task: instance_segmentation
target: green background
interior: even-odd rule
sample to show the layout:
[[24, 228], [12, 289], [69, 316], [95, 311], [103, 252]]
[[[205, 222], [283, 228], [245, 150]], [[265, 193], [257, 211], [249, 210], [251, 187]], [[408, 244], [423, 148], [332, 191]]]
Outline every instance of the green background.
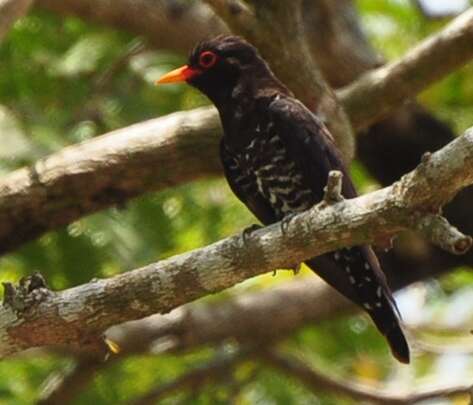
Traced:
[[[36, 10], [16, 23], [0, 50], [0, 176], [69, 145], [89, 139], [108, 131], [172, 112], [207, 104], [206, 99], [187, 86], [154, 86], [153, 81], [162, 73], [185, 62], [184, 56], [151, 50], [144, 51], [116, 70], [111, 70], [115, 63], [144, 40], [105, 27], [89, 24], [72, 17], [62, 18]], [[135, 199], [124, 206], [90, 216], [28, 244], [19, 250], [0, 259], [0, 281], [14, 281], [36, 270], [44, 274], [52, 288], [61, 289], [86, 282], [95, 277], [108, 277], [169, 256], [208, 244], [238, 231], [254, 221], [251, 215], [234, 197], [223, 180], [203, 180], [173, 189]], [[441, 384], [473, 374], [473, 363], [468, 355], [419, 353], [408, 371], [392, 359], [382, 338], [364, 316], [358, 316], [303, 328], [284, 341], [282, 346], [323, 370], [368, 384], [385, 381], [390, 388], [418, 386], [422, 383]], [[155, 386], [172, 379], [220, 352], [232, 351], [231, 344], [220, 347], [208, 347], [183, 355], [135, 356], [117, 363], [100, 373], [78, 398], [76, 404], [114, 404], [131, 399]], [[466, 328], [473, 318], [473, 277], [468, 269], [461, 269], [440, 280], [432, 280], [412, 287], [399, 295], [401, 309], [406, 312], [408, 323], [427, 335], [426, 339], [455, 339], [462, 325], [449, 329], [449, 320], [459, 305], [465, 313], [462, 319]], [[302, 386], [257, 362], [247, 361], [238, 367], [233, 379], [206, 387], [194, 394], [182, 393], [171, 397], [162, 403], [227, 404], [233, 387], [244, 381], [236, 398], [237, 404], [342, 404], [351, 402], [327, 395], [316, 398]], [[373, 43], [390, 60], [400, 56], [415, 43], [441, 28], [447, 21], [428, 21], [408, 1], [379, 1], [359, 0], [358, 4], [364, 25]], [[31, 404], [45, 388], [53, 373], [62, 373], [74, 364], [68, 357], [41, 352], [4, 360], [0, 364], [0, 404]], [[423, 93], [420, 98], [437, 116], [450, 123], [457, 133], [473, 124], [473, 68], [470, 64]], [[269, 275], [256, 278], [211, 299], [218, 300], [249, 290], [263, 289], [291, 278], [292, 274], [280, 271], [276, 277]], [[361, 192], [376, 187], [367, 177], [361, 164], [355, 163], [351, 172]], [[313, 276], [304, 272], [298, 277]], [[416, 316], [408, 316], [411, 309]]]

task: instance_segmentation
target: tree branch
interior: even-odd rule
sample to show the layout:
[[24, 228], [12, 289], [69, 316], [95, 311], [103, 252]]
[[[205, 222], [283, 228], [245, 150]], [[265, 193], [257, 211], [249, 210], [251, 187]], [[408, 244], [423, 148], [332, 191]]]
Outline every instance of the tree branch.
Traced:
[[419, 390], [416, 392], [399, 394], [399, 392], [394, 392], [366, 386], [348, 381], [346, 379], [342, 381], [338, 379], [315, 370], [311, 368], [295, 357], [285, 354], [283, 355], [274, 350], [262, 351], [260, 357], [270, 365], [287, 375], [294, 378], [305, 385], [308, 389], [318, 395], [323, 391], [351, 398], [360, 401], [367, 401], [378, 404], [389, 405], [404, 405], [413, 404], [433, 398], [446, 397], [461, 394], [471, 394], [471, 385], [466, 384], [431, 390]]
[[56, 293], [50, 292], [36, 276], [21, 283], [19, 289], [7, 284], [4, 304], [0, 312], [0, 330], [5, 331], [0, 337], [0, 357], [32, 347], [46, 345], [66, 345], [74, 349], [103, 350], [101, 335], [106, 328], [125, 321], [168, 311], [185, 303], [232, 286], [250, 277], [280, 268], [287, 268], [307, 258], [347, 246], [368, 243], [410, 227], [414, 216], [436, 212], [460, 190], [473, 182], [473, 129], [421, 162], [423, 163], [392, 186], [352, 200], [346, 200], [330, 206], [317, 206], [293, 218], [283, 232], [279, 223], [251, 233], [251, 243], [245, 243], [239, 234], [208, 246], [112, 278], [96, 281]]
[[414, 96], [425, 88], [466, 63], [473, 58], [473, 7], [456, 18], [445, 28], [438, 33], [429, 37], [411, 50], [399, 60], [369, 72], [357, 80], [337, 92], [339, 98], [351, 120], [354, 129], [362, 129], [379, 120], [410, 97]]
[[[316, 323], [331, 318], [354, 308], [349, 302], [320, 280], [314, 277], [306, 277], [301, 280], [297, 280], [265, 290], [238, 295], [222, 302], [218, 306], [197, 303], [177, 308], [168, 314], [152, 316], [148, 318], [112, 327], [105, 334], [122, 348], [121, 353], [125, 354], [143, 350], [155, 350], [176, 351], [189, 350], [202, 345], [218, 343], [231, 338], [243, 344], [255, 344], [259, 342], [266, 342], [283, 337], [305, 324]], [[267, 326], [271, 321], [271, 328]]]
[[230, 339], [235, 340], [244, 345], [253, 346], [282, 338], [303, 325], [317, 323], [354, 309], [353, 305], [316, 277], [307, 277], [267, 289], [236, 295], [216, 305], [203, 302], [197, 302], [177, 308], [168, 314], [157, 315], [115, 326], [106, 331], [106, 337], [120, 346], [120, 354], [112, 356], [105, 362], [80, 356], [73, 370], [68, 370], [60, 380], [56, 374], [50, 377], [51, 384], [47, 384], [48, 390], [44, 392], [42, 405], [62, 404], [72, 400], [78, 390], [83, 390], [99, 369], [104, 369], [126, 357], [135, 354], [186, 351], [204, 345], [221, 344]]
[[220, 123], [214, 109], [201, 108], [188, 112], [177, 113], [121, 129], [83, 143], [66, 148], [55, 154], [40, 160], [30, 167], [17, 170], [0, 179], [0, 253], [5, 253], [51, 229], [65, 225], [85, 215], [115, 204], [119, 204], [148, 190], [159, 190], [196, 179], [201, 176], [221, 174], [221, 167], [218, 158], [218, 136], [220, 132]]
[[[348, 314], [356, 310], [355, 306], [318, 278], [309, 276], [280, 284], [272, 288], [235, 295], [219, 303], [197, 302], [177, 308], [168, 314], [151, 316], [140, 320], [114, 326], [106, 331], [106, 336], [120, 347], [120, 354], [109, 357], [106, 362], [80, 357], [75, 368], [67, 372], [61, 380], [55, 375], [50, 378], [57, 384], [50, 385], [41, 404], [61, 404], [72, 400], [77, 390], [83, 390], [98, 370], [102, 370], [131, 355], [144, 353], [179, 352], [193, 350], [200, 346], [222, 344], [226, 341], [236, 341], [241, 345], [252, 346], [280, 340], [304, 325], [315, 325], [325, 320]], [[426, 276], [414, 266], [410, 268], [396, 268], [397, 283], [390, 287], [399, 289]], [[388, 274], [388, 279], [392, 279], [392, 274]], [[416, 347], [421, 343], [416, 339]]]

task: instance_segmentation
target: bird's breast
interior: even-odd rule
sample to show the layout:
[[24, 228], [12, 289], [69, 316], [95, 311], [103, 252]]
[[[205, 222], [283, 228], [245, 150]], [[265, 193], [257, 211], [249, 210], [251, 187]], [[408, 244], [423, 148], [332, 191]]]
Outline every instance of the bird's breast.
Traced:
[[280, 219], [290, 213], [301, 212], [308, 209], [315, 203], [313, 193], [305, 184], [302, 172], [295, 161], [291, 159], [280, 136], [270, 129], [264, 133], [257, 132], [258, 136], [253, 138], [241, 152], [239, 157], [240, 165], [248, 175], [252, 177], [256, 185], [255, 189], [266, 199], [275, 211], [276, 216]]

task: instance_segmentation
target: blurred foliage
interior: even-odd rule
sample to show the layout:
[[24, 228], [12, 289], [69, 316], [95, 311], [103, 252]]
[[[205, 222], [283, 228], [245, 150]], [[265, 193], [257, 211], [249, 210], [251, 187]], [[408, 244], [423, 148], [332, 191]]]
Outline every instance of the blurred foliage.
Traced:
[[[188, 86], [152, 86], [153, 79], [184, 61], [182, 56], [149, 49], [142, 39], [69, 17], [63, 18], [37, 10], [19, 21], [0, 48], [0, 175], [28, 164], [67, 145], [84, 141], [105, 132], [177, 110], [193, 108], [208, 102]], [[46, 235], [16, 252], [0, 259], [0, 279], [11, 281], [37, 270], [42, 272], [54, 288], [60, 289], [86, 282], [94, 277], [107, 277], [185, 251], [213, 242], [239, 230], [254, 221], [249, 213], [232, 195], [222, 179], [198, 182], [131, 201], [124, 207], [118, 207], [80, 220], [63, 229]], [[393, 361], [384, 342], [365, 317], [353, 317], [306, 327], [284, 342], [284, 347], [312, 364], [348, 379], [359, 379], [369, 383], [381, 381], [401, 387], [412, 387], [412, 379], [435, 375], [444, 356], [419, 355], [408, 372]], [[142, 394], [158, 383], [168, 381], [214, 355], [217, 349], [206, 348], [186, 355], [137, 356], [116, 364], [98, 376], [75, 403], [115, 404]], [[251, 362], [245, 362], [237, 367], [232, 382], [224, 381], [193, 393], [180, 393], [162, 403], [228, 404], [231, 387], [248, 378], [256, 370], [255, 377], [238, 392], [238, 404], [342, 404], [351, 402], [328, 396], [316, 398], [299, 384], [273, 371]], [[416, 42], [442, 27], [446, 21], [428, 21], [408, 1], [394, 0], [384, 1], [358, 0], [362, 20], [374, 44], [390, 59], [401, 55]], [[49, 374], [71, 368], [71, 359], [43, 354], [6, 360], [0, 364], [0, 404], [32, 404], [44, 387]], [[418, 325], [433, 324], [439, 331], [453, 309], [465, 304], [465, 297], [460, 302], [457, 294], [471, 294], [473, 281], [470, 269], [462, 269], [439, 282], [423, 284], [400, 296], [401, 308], [409, 307], [409, 314], [427, 314], [416, 321]], [[473, 124], [473, 68], [470, 64], [422, 94], [421, 100], [459, 131]], [[276, 277], [264, 276], [250, 280], [235, 288], [210, 299], [216, 300], [251, 289], [262, 289], [293, 276], [281, 271]], [[363, 166], [357, 162], [353, 165], [353, 176], [360, 189], [365, 191], [375, 186]], [[468, 323], [473, 319], [473, 308], [468, 308], [461, 321]], [[472, 369], [470, 362], [460, 370]]]

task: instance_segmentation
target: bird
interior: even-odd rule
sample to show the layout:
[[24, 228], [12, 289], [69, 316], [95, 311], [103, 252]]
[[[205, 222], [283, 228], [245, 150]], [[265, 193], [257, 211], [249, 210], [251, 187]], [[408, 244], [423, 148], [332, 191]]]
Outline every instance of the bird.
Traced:
[[[158, 80], [156, 84], [186, 82], [207, 96], [218, 110], [223, 130], [223, 135], [220, 144], [220, 156], [226, 179], [232, 191], [263, 224], [267, 225], [286, 220], [294, 215], [307, 210], [322, 200], [330, 171], [337, 170], [343, 174], [342, 196], [349, 199], [357, 196], [356, 190], [333, 138], [321, 119], [304, 105], [275, 75], [255, 47], [241, 37], [233, 35], [224, 35], [199, 42], [190, 53], [187, 64], [164, 75]], [[308, 259], [303, 262], [333, 288], [367, 312], [380, 332], [384, 335], [395, 358], [404, 363], [410, 363], [409, 347], [400, 323], [400, 314], [374, 251], [367, 245], [345, 248]]]

